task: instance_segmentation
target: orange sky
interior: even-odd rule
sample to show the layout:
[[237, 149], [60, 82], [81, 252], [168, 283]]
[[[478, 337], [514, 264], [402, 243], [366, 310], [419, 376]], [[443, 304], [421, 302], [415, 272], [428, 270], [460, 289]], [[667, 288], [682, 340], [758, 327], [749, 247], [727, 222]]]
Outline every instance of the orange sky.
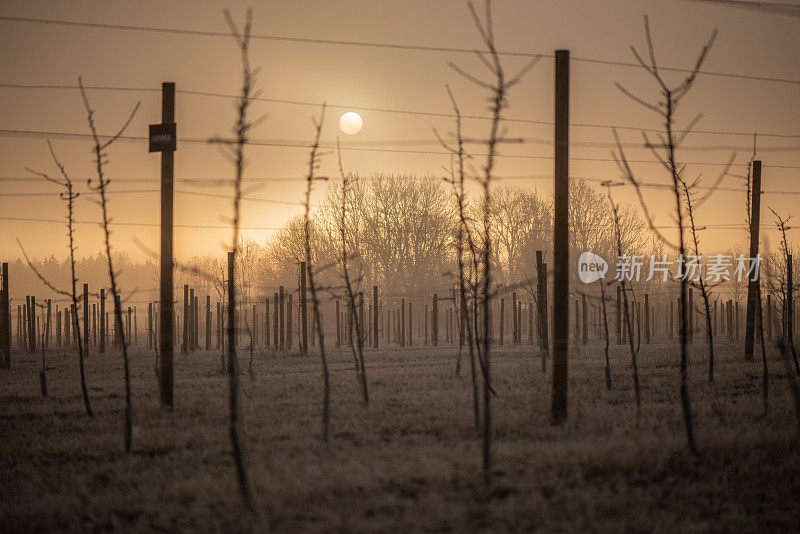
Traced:
[[[570, 48], [573, 57], [631, 61], [630, 44], [643, 47], [642, 14], [650, 15], [660, 65], [687, 67], [715, 27], [720, 33], [706, 66], [707, 70], [800, 80], [800, 19], [676, 0], [640, 1], [503, 1], [495, 2], [495, 29], [501, 50], [550, 53], [557, 48]], [[341, 136], [345, 147], [373, 147], [436, 151], [432, 129], [453, 130], [448, 118], [360, 110], [365, 107], [449, 113], [444, 84], [451, 84], [465, 114], [485, 115], [484, 95], [445, 66], [451, 60], [473, 72], [481, 72], [478, 60], [465, 54], [264, 41], [253, 42], [252, 63], [262, 68], [257, 84], [266, 98], [333, 104], [323, 130], [323, 142], [336, 143], [339, 116], [348, 109], [362, 113], [365, 128], [356, 136]], [[74, 84], [80, 74], [88, 85], [159, 89], [162, 81], [176, 81], [176, 89], [236, 94], [240, 79], [237, 51], [231, 39], [0, 21], [1, 84]], [[462, 1], [300, 1], [255, 4], [255, 34], [469, 48], [480, 46], [467, 11]], [[800, 135], [800, 85], [701, 75], [679, 114], [681, 125], [699, 111], [705, 115], [698, 129]], [[225, 31], [222, 8], [228, 6], [239, 21], [249, 3], [171, 2], [41, 2], [3, 2], [0, 16], [8, 16]], [[642, 70], [581, 62], [572, 62], [571, 122], [659, 127], [658, 119], [620, 94], [613, 84], [618, 81], [641, 95], [654, 96], [657, 88]], [[65, 211], [50, 183], [8, 180], [28, 176], [25, 167], [54, 173], [43, 137], [1, 135], [0, 140], [0, 178], [3, 193], [37, 196], [0, 196], [0, 217], [60, 219]], [[148, 153], [145, 141], [119, 143], [111, 149], [112, 215], [117, 221], [158, 224], [159, 155]], [[24, 90], [0, 87], [0, 129], [88, 133], [80, 96], [76, 90]], [[796, 211], [800, 196], [799, 169], [776, 168], [800, 165], [800, 138], [761, 138], [764, 195], [762, 222], [772, 223], [767, 205], [787, 215]], [[178, 94], [176, 108], [179, 138], [202, 138], [228, 133], [234, 117], [231, 99]], [[160, 122], [160, 93], [89, 91], [103, 133], [115, 129], [139, 99], [143, 104], [127, 134], [145, 137], [148, 124]], [[552, 126], [512, 123], [508, 135], [529, 140], [522, 147], [503, 147], [503, 154], [544, 157], [540, 159], [503, 157], [496, 174], [503, 176], [552, 174]], [[450, 159], [445, 155], [346, 150], [343, 154], [345, 168], [367, 174], [376, 171], [439, 174]], [[4, 259], [20, 256], [15, 240], [20, 237], [31, 255], [66, 255], [63, 227], [57, 224], [0, 220], [0, 250]], [[252, 137], [287, 142], [309, 142], [313, 134], [311, 119], [318, 109], [304, 105], [258, 102], [253, 112], [269, 116]], [[553, 61], [544, 58], [510, 96], [509, 117], [551, 121], [553, 117]], [[303, 148], [250, 147], [247, 178], [302, 178], [308, 154]], [[233, 170], [211, 145], [179, 142], [175, 168], [176, 178], [230, 178]], [[176, 194], [175, 221], [178, 225], [224, 225], [231, 209], [229, 200]], [[749, 159], [749, 137], [695, 134], [686, 141], [687, 147], [719, 147], [723, 149], [684, 151], [684, 162], [725, 162], [734, 146], [740, 165]], [[219, 253], [230, 232], [222, 229], [176, 228], [176, 255]], [[700, 225], [740, 223], [745, 219], [743, 194], [721, 191], [700, 212]], [[92, 171], [88, 139], [51, 138], [73, 178], [84, 178]], [[300, 207], [245, 201], [242, 224], [253, 227], [278, 227]], [[579, 142], [610, 143], [613, 137], [607, 128], [576, 127], [571, 128], [572, 158], [609, 158], [609, 147], [580, 147]], [[158, 250], [158, 230], [154, 227], [117, 226], [114, 246], [141, 257], [134, 238]], [[303, 182], [270, 182], [248, 196], [292, 202], [301, 202]], [[614, 163], [572, 160], [571, 174], [599, 179], [619, 177]], [[708, 248], [723, 249], [745, 241], [743, 231], [709, 229], [702, 235]], [[92, 225], [78, 227], [79, 255], [94, 254], [100, 249], [100, 231]], [[646, 194], [661, 224], [668, 224], [668, 195], [652, 189]], [[78, 202], [78, 220], [99, 221], [99, 209], [86, 196]], [[667, 178], [656, 164], [635, 165], [643, 179], [667, 183]], [[177, 183], [178, 191], [227, 194], [229, 188]], [[550, 179], [504, 181], [550, 193]], [[468, 136], [485, 136], [487, 122], [472, 119], [466, 126]], [[711, 178], [720, 167], [692, 165], [690, 171]], [[335, 175], [336, 157], [327, 155], [321, 172]], [[270, 230], [247, 230], [245, 235], [263, 242]], [[630, 149], [630, 159], [651, 159], [642, 149]], [[511, 72], [526, 61], [508, 57], [505, 64]], [[617, 189], [619, 199], [635, 202], [630, 190]], [[623, 132], [625, 142], [640, 143], [640, 134]], [[420, 141], [418, 145], [387, 146], [386, 141]], [[727, 177], [725, 186], [741, 188], [742, 180]], [[775, 245], [775, 234], [767, 232], [767, 241]]]

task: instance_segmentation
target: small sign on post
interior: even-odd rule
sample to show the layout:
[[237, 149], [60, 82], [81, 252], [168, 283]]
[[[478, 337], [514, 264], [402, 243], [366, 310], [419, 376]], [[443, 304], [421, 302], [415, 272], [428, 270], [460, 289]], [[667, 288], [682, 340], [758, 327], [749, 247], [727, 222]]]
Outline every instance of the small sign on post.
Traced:
[[149, 152], [172, 152], [176, 150], [176, 123], [171, 123], [153, 124], [149, 125]]

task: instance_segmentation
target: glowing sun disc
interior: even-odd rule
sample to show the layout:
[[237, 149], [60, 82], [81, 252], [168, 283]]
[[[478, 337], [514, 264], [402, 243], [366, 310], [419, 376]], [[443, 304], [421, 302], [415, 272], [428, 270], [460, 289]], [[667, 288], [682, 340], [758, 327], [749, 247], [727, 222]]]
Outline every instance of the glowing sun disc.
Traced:
[[362, 129], [363, 121], [360, 115], [354, 112], [346, 112], [341, 117], [339, 123], [340, 128], [343, 133], [350, 135], [356, 134]]

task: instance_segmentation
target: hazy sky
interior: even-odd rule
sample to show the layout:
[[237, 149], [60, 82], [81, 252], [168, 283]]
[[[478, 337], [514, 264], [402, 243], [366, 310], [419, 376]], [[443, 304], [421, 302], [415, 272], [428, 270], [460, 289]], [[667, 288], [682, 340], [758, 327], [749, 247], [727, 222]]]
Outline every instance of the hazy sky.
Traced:
[[[344, 167], [357, 172], [412, 172], [438, 179], [449, 156], [408, 151], [440, 152], [431, 130], [452, 131], [450, 118], [362, 110], [366, 107], [439, 113], [451, 111], [444, 87], [449, 82], [465, 114], [486, 115], [485, 95], [445, 66], [451, 60], [474, 73], [482, 73], [479, 61], [468, 54], [258, 40], [253, 42], [252, 63], [262, 69], [257, 82], [264, 98], [329, 104], [322, 141], [332, 145], [340, 134], [344, 148], [400, 149], [406, 151], [344, 150]], [[720, 33], [704, 69], [712, 71], [800, 80], [800, 18], [678, 0], [638, 1], [583, 0], [565, 1], [498, 0], [494, 5], [496, 37], [501, 50], [551, 54], [557, 48], [570, 48], [573, 57], [631, 62], [630, 44], [645, 51], [641, 16], [649, 14], [660, 65], [689, 67], [714, 28]], [[142, 106], [127, 134], [146, 137], [148, 124], [160, 122], [160, 82], [174, 81], [178, 90], [236, 94], [240, 83], [239, 58], [232, 39], [0, 21], [1, 84], [75, 84], [78, 74], [91, 86], [150, 88], [156, 91], [89, 91], [102, 133], [111, 133], [140, 99]], [[308, 1], [254, 3], [254, 34], [323, 39], [470, 48], [481, 45], [463, 1]], [[762, 222], [773, 222], [768, 207], [800, 217], [800, 84], [701, 75], [679, 113], [680, 126], [700, 111], [705, 116], [697, 129], [796, 136], [760, 138], [764, 191]], [[613, 85], [616, 81], [644, 96], [655, 98], [657, 87], [641, 69], [573, 61], [571, 84], [571, 174], [600, 180], [620, 176], [613, 163], [579, 158], [609, 159], [611, 129], [580, 127], [576, 124], [621, 125], [658, 128], [658, 119], [623, 96]], [[178, 94], [176, 104], [179, 144], [175, 157], [175, 224], [180, 225], [225, 225], [232, 208], [228, 199], [199, 197], [190, 193], [227, 195], [231, 188], [185, 183], [179, 179], [230, 178], [233, 170], [212, 145], [179, 141], [228, 134], [235, 117], [231, 99]], [[9, 16], [226, 32], [222, 9], [227, 6], [241, 22], [248, 2], [23, 2], [5, 1], [0, 8], [0, 16]], [[59, 219], [65, 214], [54, 184], [13, 179], [31, 177], [24, 167], [55, 173], [43, 136], [0, 135], [0, 217]], [[111, 213], [118, 222], [154, 224], [159, 223], [159, 154], [148, 154], [146, 141], [120, 142], [111, 149]], [[0, 129], [88, 134], [84, 110], [77, 90], [0, 88]], [[523, 146], [504, 147], [497, 175], [518, 178], [504, 183], [552, 191], [552, 125], [509, 122], [509, 136], [527, 139]], [[247, 196], [292, 202], [301, 202], [307, 150], [303, 148], [252, 146], [246, 178], [279, 178]], [[258, 101], [253, 113], [268, 115], [252, 137], [284, 144], [307, 144], [313, 136], [311, 117], [319, 112], [316, 106]], [[58, 224], [0, 219], [0, 249], [4, 258], [17, 258], [19, 237], [31, 254], [65, 256], [64, 229]], [[511, 94], [507, 117], [553, 121], [553, 60], [545, 58]], [[745, 243], [743, 231], [711, 227], [716, 224], [741, 224], [745, 218], [743, 193], [720, 191], [700, 212], [700, 224], [709, 225], [702, 239], [717, 250]], [[734, 150], [740, 165], [750, 159], [751, 136], [696, 134], [687, 139], [682, 159], [690, 163], [724, 163]], [[243, 210], [243, 225], [265, 229], [244, 232], [261, 242], [300, 207], [247, 200]], [[220, 252], [230, 233], [222, 229], [175, 228], [177, 256]], [[50, 137], [81, 191], [92, 169], [89, 140]], [[134, 238], [158, 250], [158, 227], [117, 226], [113, 237], [117, 247], [140, 257]], [[99, 228], [83, 224], [78, 228], [79, 254], [96, 254], [101, 245]], [[338, 131], [338, 116], [351, 109], [364, 117], [364, 130], [352, 137]], [[656, 209], [657, 223], [670, 225], [668, 193], [649, 189], [646, 198]], [[657, 164], [635, 164], [641, 178], [666, 184], [669, 178]], [[99, 221], [100, 211], [87, 194], [78, 202], [78, 220]], [[474, 119], [466, 123], [467, 136], [486, 136], [488, 122]], [[712, 179], [721, 167], [691, 164], [688, 172]], [[335, 154], [324, 158], [322, 173], [336, 175]], [[627, 153], [632, 160], [653, 160], [643, 149], [631, 148]], [[621, 131], [625, 143], [641, 145], [640, 133]], [[505, 58], [509, 72], [524, 64], [525, 58]], [[621, 200], [636, 201], [629, 187], [615, 190]], [[741, 190], [743, 180], [729, 176], [723, 185]]]

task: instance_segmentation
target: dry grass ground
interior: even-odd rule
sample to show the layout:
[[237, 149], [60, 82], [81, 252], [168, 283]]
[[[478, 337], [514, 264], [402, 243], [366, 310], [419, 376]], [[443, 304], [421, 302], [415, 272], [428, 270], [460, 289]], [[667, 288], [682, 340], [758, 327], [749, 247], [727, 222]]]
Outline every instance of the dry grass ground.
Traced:
[[637, 420], [628, 352], [613, 348], [613, 391], [605, 390], [602, 351], [597, 344], [573, 353], [570, 365], [569, 420], [557, 428], [549, 423], [549, 374], [544, 377], [530, 347], [499, 349], [495, 354], [496, 389], [495, 412], [496, 449], [495, 484], [487, 496], [481, 484], [479, 443], [473, 425], [468, 375], [454, 376], [455, 350], [422, 348], [370, 351], [366, 354], [371, 406], [362, 407], [349, 351], [333, 352], [332, 440], [327, 448], [320, 440], [321, 375], [317, 356], [256, 354], [252, 379], [247, 372], [248, 355], [241, 355], [246, 452], [259, 514], [249, 519], [240, 503], [227, 436], [227, 390], [218, 352], [176, 356], [176, 409], [170, 413], [159, 410], [153, 352], [135, 351], [132, 360], [134, 403], [134, 455], [123, 455], [123, 390], [121, 357], [115, 352], [90, 355], [87, 376], [96, 418], [85, 417], [80, 397], [76, 356], [51, 353], [48, 371], [50, 398], [39, 398], [38, 359], [15, 353], [13, 370], [0, 373], [0, 532], [129, 530], [134, 531], [531, 531], [670, 532], [791, 531], [800, 528], [800, 458], [796, 423], [781, 363], [773, 356], [771, 361], [771, 412], [762, 418], [760, 362], [743, 362], [736, 347], [722, 343], [715, 388], [707, 387], [703, 348], [693, 347], [692, 392], [701, 457], [688, 457], [678, 401], [677, 351], [663, 344], [646, 347], [640, 356], [643, 407]]

